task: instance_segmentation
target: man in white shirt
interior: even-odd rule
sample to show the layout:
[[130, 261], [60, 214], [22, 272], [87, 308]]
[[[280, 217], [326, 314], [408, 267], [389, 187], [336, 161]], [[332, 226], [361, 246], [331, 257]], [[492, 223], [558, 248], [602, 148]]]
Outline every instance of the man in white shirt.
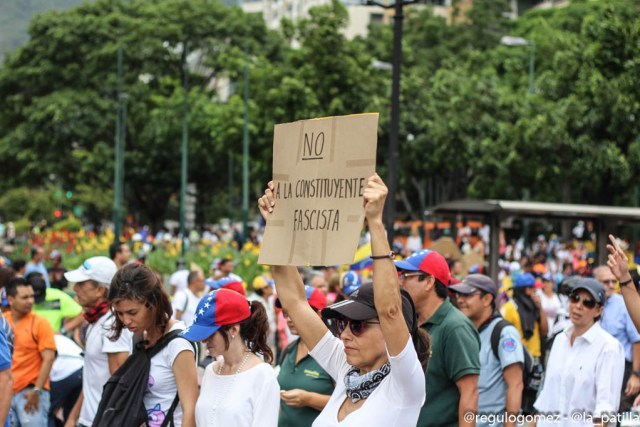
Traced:
[[38, 246], [34, 246], [31, 250], [31, 257], [30, 261], [26, 264], [25, 268], [26, 267], [24, 275], [25, 277], [29, 274], [33, 272], [37, 272], [42, 274], [48, 289], [50, 285], [48, 272], [45, 266], [44, 261], [44, 251], [42, 247]]
[[174, 319], [183, 321], [188, 326], [193, 322], [195, 311], [205, 288], [205, 283], [203, 271], [190, 271], [187, 278], [188, 286], [183, 290], [178, 290], [174, 296], [172, 301], [172, 305], [174, 313]]
[[132, 345], [132, 334], [127, 330], [123, 330], [119, 339], [114, 342], [110, 340], [111, 328], [115, 319], [108, 306], [107, 299], [108, 288], [117, 270], [116, 264], [107, 257], [100, 256], [87, 259], [79, 268], [65, 273], [65, 278], [70, 282], [75, 283], [74, 288], [78, 302], [84, 307], [85, 329], [84, 347], [83, 390], [67, 420], [66, 426], [76, 426], [87, 427], [92, 425], [102, 394], [103, 386], [110, 377], [124, 362], [130, 353]]

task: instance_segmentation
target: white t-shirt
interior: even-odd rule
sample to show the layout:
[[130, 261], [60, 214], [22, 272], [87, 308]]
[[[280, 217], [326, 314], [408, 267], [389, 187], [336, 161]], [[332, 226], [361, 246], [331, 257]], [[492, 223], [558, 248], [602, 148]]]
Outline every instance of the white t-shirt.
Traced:
[[266, 363], [262, 363], [252, 368], [235, 375], [219, 375], [213, 371], [214, 364], [209, 365], [205, 371], [201, 386], [200, 395], [196, 404], [196, 425], [201, 427], [210, 426], [259, 427], [277, 427], [279, 410], [280, 390], [275, 373], [271, 366]]
[[102, 396], [103, 386], [111, 376], [108, 363], [108, 353], [131, 352], [132, 348], [132, 335], [129, 330], [123, 329], [119, 339], [113, 343], [109, 338], [112, 334], [111, 327], [116, 320], [112, 313], [106, 313], [95, 323], [88, 326], [86, 335], [85, 356], [83, 372], [83, 390], [84, 398], [78, 423], [89, 426], [92, 424]]
[[552, 331], [557, 318], [559, 312], [562, 308], [562, 304], [558, 295], [554, 293], [551, 297], [547, 296], [540, 288], [537, 293], [541, 301], [542, 307], [545, 312], [547, 318], [548, 324], [548, 332], [547, 336], [551, 337], [551, 331]]
[[183, 290], [176, 291], [172, 301], [172, 305], [174, 312], [174, 320], [175, 318], [175, 314], [177, 310], [181, 311], [182, 313], [181, 321], [186, 325], [191, 325], [193, 322], [194, 315], [200, 300], [188, 287]]
[[420, 411], [425, 399], [425, 377], [411, 339], [410, 338], [401, 353], [394, 357], [389, 357], [391, 368], [390, 374], [385, 377], [360, 408], [349, 414], [340, 422], [338, 422], [338, 412], [346, 396], [346, 388], [344, 382], [345, 375], [351, 368], [347, 361], [343, 342], [328, 332], [309, 353], [335, 381], [336, 386], [327, 405], [313, 423], [314, 427], [330, 427], [334, 426], [351, 427], [374, 426], [397, 427], [416, 426]]
[[175, 286], [177, 290], [183, 290], [187, 288], [188, 284], [188, 280], [189, 270], [183, 269], [184, 270], [179, 270], [173, 273], [170, 277], [169, 281], [171, 286]]
[[[538, 426], [580, 426], [589, 427], [593, 426], [593, 421], [590, 417], [597, 417], [605, 413], [614, 413], [618, 411], [624, 370], [624, 352], [621, 344], [609, 334], [596, 322], [587, 332], [575, 338], [572, 346], [570, 340], [574, 328], [573, 324], [556, 337], [548, 360], [543, 387], [534, 404], [535, 408], [542, 413], [555, 413], [561, 415], [563, 424], [550, 420], [538, 421]], [[580, 417], [571, 416], [575, 410], [580, 413], [586, 412], [588, 416]]]
[[74, 373], [83, 368], [84, 360], [82, 353], [82, 349], [72, 340], [63, 335], [57, 334], [54, 337], [56, 345], [56, 357], [54, 360], [50, 373], [50, 382], [56, 382], [65, 379]]
[[[170, 343], [151, 359], [148, 386], [143, 401], [149, 417], [149, 424], [152, 426], [160, 426], [164, 420], [167, 413], [177, 394], [177, 386], [173, 369], [173, 365], [179, 353], [185, 351], [189, 351], [195, 355], [194, 350], [190, 342], [185, 339], [178, 337], [169, 342]], [[182, 422], [182, 406], [178, 404], [173, 415], [175, 426], [180, 427]], [[183, 322], [176, 322], [169, 330], [184, 330], [185, 326]]]

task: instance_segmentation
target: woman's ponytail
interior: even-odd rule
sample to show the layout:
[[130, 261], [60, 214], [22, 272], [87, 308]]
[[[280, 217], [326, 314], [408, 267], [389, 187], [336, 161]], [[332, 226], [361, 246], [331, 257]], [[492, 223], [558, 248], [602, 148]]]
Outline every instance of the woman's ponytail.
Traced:
[[240, 335], [245, 341], [250, 351], [255, 354], [261, 354], [265, 362], [272, 363], [274, 358], [273, 353], [267, 342], [267, 334], [274, 331], [269, 331], [269, 323], [267, 313], [261, 302], [257, 301], [252, 301], [250, 305], [251, 309], [251, 316], [240, 323]]

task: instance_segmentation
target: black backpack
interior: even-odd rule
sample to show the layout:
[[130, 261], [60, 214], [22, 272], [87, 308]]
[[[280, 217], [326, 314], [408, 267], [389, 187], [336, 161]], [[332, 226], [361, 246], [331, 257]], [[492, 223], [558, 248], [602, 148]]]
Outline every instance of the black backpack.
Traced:
[[[173, 330], [161, 338], [152, 348], [144, 349], [145, 342], [139, 342], [134, 345], [134, 351], [109, 379], [104, 386], [101, 400], [91, 427], [138, 427], [142, 425], [148, 425], [148, 415], [143, 403], [143, 399], [146, 392], [150, 369], [150, 360], [173, 340], [177, 337], [181, 330]], [[179, 401], [177, 394], [161, 426], [173, 425], [173, 414]]]
[[[528, 390], [538, 390], [541, 379], [541, 373], [538, 368], [542, 368], [537, 366], [535, 360], [523, 344], [523, 353], [524, 357], [523, 370], [523, 391]], [[514, 326], [510, 322], [502, 318], [495, 326], [491, 334], [491, 345], [493, 353], [499, 361], [498, 349], [501, 333], [504, 327], [509, 326]]]

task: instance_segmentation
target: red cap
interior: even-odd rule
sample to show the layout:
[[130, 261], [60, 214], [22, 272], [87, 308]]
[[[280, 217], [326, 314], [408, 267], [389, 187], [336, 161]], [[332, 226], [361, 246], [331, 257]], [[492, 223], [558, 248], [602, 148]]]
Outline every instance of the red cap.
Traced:
[[401, 261], [394, 261], [398, 270], [421, 271], [433, 276], [439, 281], [446, 286], [448, 286], [450, 282], [450, 269], [444, 257], [437, 252], [430, 250], [423, 250], [412, 254], [412, 255]]

